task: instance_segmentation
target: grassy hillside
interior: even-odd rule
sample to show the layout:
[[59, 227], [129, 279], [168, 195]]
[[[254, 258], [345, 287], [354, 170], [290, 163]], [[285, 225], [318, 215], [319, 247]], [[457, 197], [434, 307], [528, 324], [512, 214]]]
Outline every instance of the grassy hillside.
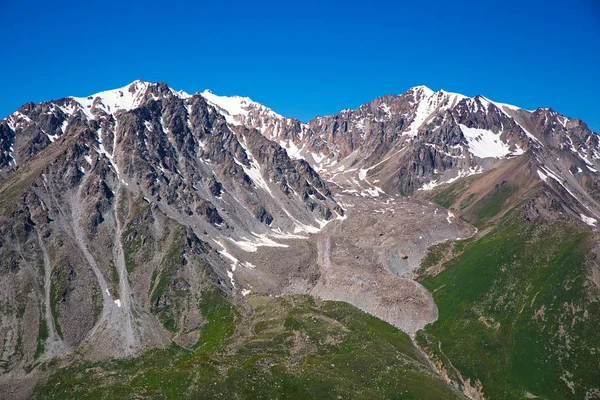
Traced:
[[425, 261], [422, 271], [422, 284], [431, 291], [439, 308], [439, 320], [418, 334], [418, 343], [453, 377], [458, 377], [457, 371], [473, 383], [480, 380], [486, 399], [544, 398], [548, 399], [595, 398], [600, 395], [600, 312], [598, 287], [591, 281], [590, 251], [594, 243], [592, 233], [565, 221], [549, 222], [539, 219], [527, 222], [517, 208], [503, 216], [488, 233], [479, 238], [435, 247]]
[[250, 297], [247, 306], [235, 308], [216, 291], [202, 298], [200, 306], [207, 321], [203, 328], [201, 338], [193, 350], [185, 350], [174, 345], [167, 349], [150, 351], [137, 358], [97, 363], [76, 363], [55, 373], [46, 383], [38, 387], [35, 397], [39, 399], [60, 399], [165, 398], [312, 399], [340, 398], [373, 399], [397, 398], [410, 399], [444, 399], [457, 397], [445, 383], [432, 373], [428, 365], [413, 346], [407, 336], [390, 325], [366, 314], [348, 304], [337, 302], [316, 303], [310, 296], [299, 296], [287, 298]]

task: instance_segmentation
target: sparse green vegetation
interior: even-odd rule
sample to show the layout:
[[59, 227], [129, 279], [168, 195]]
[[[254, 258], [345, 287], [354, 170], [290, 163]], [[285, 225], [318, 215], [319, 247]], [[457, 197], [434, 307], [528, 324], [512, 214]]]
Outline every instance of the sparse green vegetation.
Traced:
[[155, 284], [154, 290], [152, 291], [151, 302], [154, 305], [159, 297], [160, 296], [164, 295], [168, 285], [170, 283], [171, 275], [169, 271], [164, 271], [161, 273], [157, 273], [155, 280], [158, 278], [158, 280]]
[[120, 279], [119, 272], [116, 265], [112, 259], [110, 259], [109, 262], [109, 276], [110, 280], [108, 283], [110, 287], [110, 292], [113, 293], [119, 293], [119, 288], [120, 286], [119, 281]]
[[518, 186], [516, 185], [505, 183], [506, 184], [499, 185], [492, 191], [486, 195], [473, 206], [473, 219], [472, 223], [477, 227], [483, 226], [487, 221], [500, 213], [503, 209], [506, 202], [512, 194], [518, 190]]
[[472, 204], [473, 200], [475, 196], [475, 193], [472, 193], [462, 200], [459, 206], [460, 210], [463, 210]]
[[94, 325], [98, 321], [101, 315], [103, 308], [103, 297], [99, 286], [94, 282], [92, 286], [92, 309], [94, 321]]
[[[20, 324], [17, 329], [17, 342], [15, 346], [15, 353], [14, 351], [13, 357], [17, 357], [18, 356], [19, 358], [23, 356], [23, 342], [22, 331], [22, 327]], [[9, 371], [11, 366], [8, 367]]]
[[163, 324], [169, 331], [173, 332], [185, 330], [181, 323], [180, 317], [184, 311], [190, 307], [194, 307], [195, 301], [190, 301], [190, 295], [188, 289], [188, 283], [177, 278], [177, 270], [181, 268], [189, 262], [200, 269], [206, 268], [204, 262], [196, 258], [192, 258], [188, 261], [184, 255], [185, 237], [183, 233], [177, 227], [170, 235], [168, 249], [161, 262], [160, 269], [154, 270], [152, 274], [150, 290], [150, 301], [152, 312], [156, 314]]
[[200, 307], [206, 320], [198, 345], [194, 349], [186, 350], [174, 345], [164, 350], [152, 350], [135, 359], [110, 361], [101, 363], [77, 363], [59, 371], [37, 389], [36, 399], [97, 398], [161, 398], [316, 399], [340, 398], [371, 399], [397, 398], [418, 399], [445, 399], [458, 397], [442, 380], [435, 376], [413, 346], [407, 336], [390, 325], [370, 316], [347, 304], [338, 302], [315, 303], [309, 296], [296, 296], [289, 298], [254, 297], [249, 299], [249, 309], [235, 309], [218, 291], [210, 290], [203, 295]]
[[138, 264], [149, 260], [152, 253], [145, 251], [141, 251], [143, 246], [149, 244], [144, 241], [152, 237], [148, 232], [149, 226], [152, 222], [152, 217], [145, 217], [148, 206], [146, 202], [139, 200], [133, 202], [133, 209], [130, 213], [135, 216], [128, 224], [121, 236], [121, 240], [123, 247], [126, 270], [130, 274], [134, 271]]
[[36, 351], [34, 357], [36, 359], [44, 354], [45, 348], [45, 343], [48, 338], [49, 334], [47, 322], [43, 316], [43, 312], [40, 312], [39, 328]]
[[142, 243], [141, 236], [136, 233], [134, 228], [130, 228], [122, 234], [122, 239], [124, 255], [125, 264], [128, 274], [131, 274], [134, 270], [136, 266], [136, 262], [135, 257], [136, 253], [140, 250]]
[[170, 247], [161, 264], [163, 265], [163, 270], [159, 272], [154, 272], [153, 277], [154, 287], [152, 291], [151, 300], [151, 304], [155, 304], [159, 296], [163, 296], [166, 291], [171, 280], [172, 274], [172, 270], [177, 267], [181, 259], [181, 249], [182, 243], [179, 230], [173, 233], [173, 237]]
[[234, 332], [235, 326], [234, 319], [234, 312], [230, 303], [215, 289], [209, 289], [203, 293], [200, 301], [199, 308], [202, 314], [209, 322], [202, 327], [200, 339], [195, 348], [199, 351], [207, 353], [218, 348], [223, 344], [224, 340], [230, 337]]
[[446, 241], [432, 246], [429, 248], [427, 253], [425, 257], [421, 262], [419, 273], [424, 275], [428, 273], [426, 272], [433, 267], [440, 265], [443, 260], [449, 257], [449, 254], [451, 254], [454, 246], [454, 242], [450, 241]]
[[9, 178], [0, 193], [0, 215], [9, 215], [15, 208], [18, 203], [18, 199], [24, 194], [31, 185], [31, 184], [36, 177], [37, 170], [33, 173], [15, 174]]
[[62, 333], [59, 321], [59, 314], [58, 305], [62, 299], [64, 293], [66, 289], [66, 278], [64, 270], [64, 266], [61, 264], [57, 264], [54, 268], [51, 277], [50, 296], [50, 300], [51, 312], [53, 317], [56, 330], [58, 335], [62, 337]]
[[453, 185], [437, 194], [433, 199], [435, 203], [440, 205], [445, 208], [450, 208], [455, 201], [459, 195], [457, 191], [456, 185]]

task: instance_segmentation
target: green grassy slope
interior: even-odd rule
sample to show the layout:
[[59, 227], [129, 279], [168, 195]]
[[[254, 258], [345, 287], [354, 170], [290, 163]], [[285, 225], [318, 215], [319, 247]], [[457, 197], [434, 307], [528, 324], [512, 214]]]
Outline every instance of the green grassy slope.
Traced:
[[407, 336], [393, 327], [345, 303], [333, 302], [316, 303], [309, 296], [297, 296], [288, 298], [250, 297], [247, 306], [235, 308], [216, 291], [203, 296], [200, 307], [207, 320], [198, 343], [193, 350], [185, 350], [174, 345], [168, 349], [150, 351], [137, 358], [96, 363], [76, 363], [55, 373], [46, 383], [38, 387], [35, 397], [39, 399], [195, 398], [202, 399], [220, 398], [229, 399], [316, 399], [338, 398], [375, 399], [395, 398], [412, 399], [444, 399], [457, 397], [445, 383], [434, 375]]
[[[551, 399], [584, 398], [588, 395], [599, 395], [593, 389], [600, 387], [600, 308], [598, 288], [589, 279], [588, 257], [593, 241], [592, 233], [564, 222], [527, 221], [522, 217], [517, 208], [505, 215], [489, 233], [479, 238], [456, 243], [454, 249], [438, 245], [427, 259], [422, 271], [431, 270], [431, 264], [442, 263], [437, 276], [424, 276], [422, 282], [432, 293], [439, 308], [439, 320], [418, 334], [418, 343], [453, 375], [453, 367], [472, 382], [481, 381], [486, 399], [510, 399], [539, 397]], [[447, 252], [454, 252], [448, 261]]]

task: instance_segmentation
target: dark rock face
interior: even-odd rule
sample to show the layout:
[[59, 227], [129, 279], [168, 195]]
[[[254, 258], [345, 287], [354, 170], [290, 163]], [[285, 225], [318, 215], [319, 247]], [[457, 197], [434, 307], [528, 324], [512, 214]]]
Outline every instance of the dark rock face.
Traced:
[[267, 225], [271, 224], [273, 220], [273, 216], [262, 206], [257, 204], [253, 209], [254, 217], [259, 221]]
[[0, 121], [0, 168], [4, 171], [10, 166], [13, 161], [13, 157], [11, 149], [13, 145], [14, 139], [14, 131], [11, 129], [6, 121]]

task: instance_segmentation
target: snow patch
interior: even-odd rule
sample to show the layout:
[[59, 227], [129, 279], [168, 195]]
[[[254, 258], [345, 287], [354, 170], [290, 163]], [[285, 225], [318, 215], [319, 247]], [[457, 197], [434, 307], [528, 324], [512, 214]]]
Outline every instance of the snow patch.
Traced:
[[470, 128], [462, 124], [459, 124], [460, 128], [468, 142], [469, 151], [474, 155], [481, 158], [502, 158], [512, 153], [510, 150], [508, 145], [501, 141], [500, 135], [487, 130], [476, 128]]
[[477, 174], [483, 173], [483, 169], [480, 165], [476, 167], [472, 167], [465, 171], [466, 170], [459, 170], [457, 176], [453, 178], [448, 179], [445, 183], [449, 184], [452, 183], [461, 178], [466, 177]]
[[429, 89], [425, 90], [421, 90], [424, 95], [419, 101], [415, 113], [415, 115], [407, 131], [402, 134], [411, 137], [416, 137], [418, 133], [418, 130], [423, 123], [428, 119], [435, 109], [436, 104], [432, 104], [430, 96], [434, 93]]
[[284, 208], [281, 209], [285, 212], [285, 213], [293, 222], [295, 226], [294, 229], [294, 234], [303, 233], [316, 233], [320, 232], [322, 228], [304, 224], [295, 218]]
[[241, 265], [245, 267], [246, 268], [251, 269], [255, 269], [256, 267], [255, 265], [249, 262], [246, 261], [241, 264]]
[[85, 97], [70, 97], [80, 105], [82, 109], [89, 119], [95, 119], [95, 116], [91, 112], [93, 108], [98, 108], [109, 114], [115, 113], [116, 111], [123, 110], [127, 111], [139, 107], [149, 86], [152, 85], [148, 82], [139, 81], [139, 80], [121, 88], [101, 92]]
[[235, 288], [235, 282], [233, 273], [234, 269], [230, 270], [232, 271], [227, 271], [227, 275], [230, 279], [231, 286]]
[[348, 218], [347, 212], [346, 214], [343, 215], [343, 216], [339, 214], [337, 215], [336, 219], [339, 220], [344, 220]]
[[261, 114], [266, 113], [268, 117], [279, 119], [284, 119], [284, 117], [276, 113], [259, 103], [254, 102], [249, 97], [231, 96], [220, 96], [213, 94], [210, 90], [206, 90], [200, 94], [208, 102], [219, 110], [225, 118], [228, 123], [234, 125], [241, 125], [242, 123], [237, 116], [248, 117], [252, 108], [260, 110]]
[[247, 238], [243, 237], [239, 240], [235, 240], [230, 238], [226, 239], [243, 250], [247, 252], [256, 252], [258, 248], [262, 246], [267, 247], [278, 247], [285, 248], [290, 247], [285, 244], [279, 243], [269, 238], [264, 234], [258, 234], [251, 231], [253, 238]]
[[231, 262], [233, 267], [234, 267], [238, 264], [239, 260], [226, 250], [226, 248], [222, 246], [222, 250], [218, 251], [219, 253]]
[[251, 167], [246, 167], [245, 165], [241, 164], [244, 171], [257, 186], [260, 187], [269, 193], [273, 198], [274, 196], [271, 189], [268, 185], [263, 176], [260, 170], [260, 166], [255, 162], [253, 162]]
[[98, 131], [98, 135], [97, 144], [98, 146], [96, 150], [98, 154], [105, 155], [108, 159], [111, 165], [114, 169], [117, 176], [120, 180], [120, 175], [119, 170], [115, 162], [114, 161], [113, 156], [107, 152], [103, 145], [103, 144], [100, 139], [100, 130]]
[[480, 165], [476, 167], [472, 167], [467, 170], [459, 170], [457, 176], [444, 181], [433, 180], [426, 184], [422, 186], [419, 190], [426, 191], [434, 189], [434, 188], [444, 184], [450, 184], [461, 178], [467, 177], [473, 175], [483, 173], [483, 169]]
[[269, 235], [271, 236], [277, 239], [277, 238], [282, 239], [308, 239], [309, 237], [307, 236], [288, 233], [283, 232], [280, 227], [276, 227], [278, 228], [272, 229], [272, 233]]
[[68, 120], [65, 119], [65, 122], [64, 120], [61, 126], [61, 130], [64, 134], [66, 131], [66, 129], [68, 124]]
[[361, 168], [358, 175], [360, 180], [365, 180], [367, 174], [370, 168], [364, 169], [365, 168]]
[[537, 173], [542, 180], [547, 183], [547, 180], [548, 176], [538, 169], [537, 172]]
[[588, 225], [593, 227], [596, 226], [597, 222], [598, 221], [594, 218], [585, 216], [584, 214], [580, 214], [582, 221]]
[[385, 193], [381, 188], [374, 186], [373, 187], [364, 189], [361, 193], [360, 193], [362, 197], [379, 197], [380, 193]]
[[227, 250], [224, 246], [219, 243], [215, 241], [215, 243], [223, 250], [219, 250], [218, 253], [230, 261], [232, 266], [231, 270], [227, 270], [227, 276], [229, 277], [231, 285], [235, 288], [235, 282], [233, 273], [236, 269], [237, 266], [239, 262], [239, 260], [230, 253]]
[[418, 136], [418, 129], [429, 120], [432, 115], [438, 110], [444, 110], [454, 106], [457, 103], [466, 97], [459, 94], [447, 92], [440, 90], [434, 93], [433, 91], [425, 86], [418, 86], [412, 89], [414, 95], [419, 97], [417, 107], [415, 111], [415, 115], [408, 129], [402, 134], [407, 136], [414, 137]]
[[267, 183], [262, 175], [259, 164], [253, 156], [247, 147], [245, 137], [242, 136], [242, 140], [239, 142], [245, 150], [247, 157], [251, 165], [252, 166], [248, 167], [238, 161], [234, 159], [235, 162], [242, 167], [244, 171], [258, 187], [260, 187], [266, 191], [274, 198], [273, 192]]
[[438, 180], [433, 180], [428, 183], [425, 184], [418, 190], [427, 191], [431, 190], [438, 186], [442, 185], [445, 182], [438, 182]]

